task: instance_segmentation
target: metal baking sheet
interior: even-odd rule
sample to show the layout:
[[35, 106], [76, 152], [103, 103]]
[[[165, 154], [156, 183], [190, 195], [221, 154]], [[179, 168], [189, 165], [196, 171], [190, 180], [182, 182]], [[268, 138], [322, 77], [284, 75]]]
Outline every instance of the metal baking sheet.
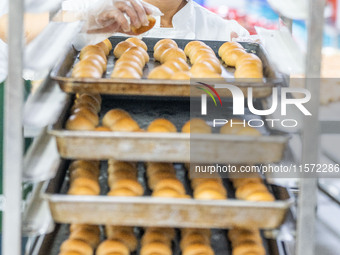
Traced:
[[[284, 193], [280, 187], [279, 192], [277, 186], [268, 185], [269, 190], [279, 199], [273, 202], [252, 202], [239, 200], [235, 199], [234, 192], [231, 184], [228, 179], [224, 179], [224, 184], [228, 192], [228, 199], [211, 201], [190, 199], [171, 199], [151, 197], [151, 192], [148, 188], [145, 173], [144, 164], [138, 163], [138, 180], [144, 188], [145, 192], [143, 197], [112, 197], [104, 195], [109, 191], [107, 183], [107, 163], [102, 161], [101, 168], [101, 174], [99, 180], [101, 191], [101, 196], [76, 196], [66, 195], [69, 185], [67, 174], [67, 162], [60, 166], [59, 174], [49, 184], [47, 191], [43, 196], [49, 203], [52, 215], [55, 221], [59, 223], [82, 223], [102, 225], [108, 224], [115, 225], [140, 226], [163, 226], [185, 228], [228, 228], [236, 226], [243, 227], [251, 226], [263, 229], [270, 229], [279, 227], [284, 221], [286, 214], [293, 202], [285, 192], [286, 196], [278, 195]], [[184, 168], [183, 164], [175, 164], [177, 178], [183, 183], [188, 194], [192, 195], [192, 191], [187, 176], [187, 172]]]
[[[253, 164], [279, 162], [282, 158], [289, 137], [281, 134], [275, 134], [271, 130], [264, 128], [260, 130], [263, 135], [259, 137], [223, 135], [219, 134], [204, 134], [194, 135], [179, 133], [119, 132], [72, 131], [63, 129], [69, 110], [69, 104], [65, 109], [58, 122], [49, 130], [50, 134], [56, 137], [59, 153], [64, 158], [98, 159], [102, 160], [112, 158], [124, 161], [143, 161], [176, 162], [215, 163], [226, 163], [235, 164], [246, 163]], [[190, 105], [187, 100], [175, 99], [159, 100], [155, 99], [145, 100], [139, 97], [131, 98], [125, 98], [108, 96], [103, 98], [101, 117], [109, 110], [115, 108], [120, 108], [129, 112], [142, 128], [146, 128], [151, 121], [157, 118], [167, 118], [175, 124], [178, 130], [190, 119]], [[193, 141], [198, 148], [203, 148], [190, 155], [190, 145]], [[258, 116], [252, 115], [248, 112], [246, 118], [259, 118]], [[225, 148], [230, 148], [226, 155]]]
[[[56, 225], [56, 228], [54, 232], [46, 236], [41, 242], [36, 244], [32, 249], [36, 253], [32, 252], [28, 254], [41, 255], [58, 255], [60, 248], [61, 244], [68, 238], [69, 234], [69, 225], [64, 224]], [[212, 229], [211, 244], [215, 255], [232, 255], [231, 245], [227, 237], [227, 231], [223, 229]], [[284, 252], [279, 252], [279, 247], [283, 244], [279, 241], [274, 239], [263, 239], [263, 244], [266, 250], [266, 255], [288, 255]], [[179, 230], [177, 230], [175, 238], [172, 243], [172, 255], [181, 255], [180, 244], [180, 237]], [[135, 234], [139, 241], [139, 244], [136, 252], [131, 253], [131, 255], [135, 255], [140, 254], [140, 241], [142, 236], [143, 230], [137, 227], [135, 229]], [[101, 241], [105, 241], [103, 232], [105, 231], [101, 231]]]
[[[59, 84], [62, 90], [68, 93], [75, 93], [88, 92], [105, 94], [122, 95], [155, 96], [173, 96], [190, 97], [190, 81], [160, 80], [147, 79], [148, 73], [159, 64], [153, 57], [153, 47], [160, 38], [143, 38], [149, 49], [150, 60], [147, 64], [144, 69], [143, 79], [138, 80], [134, 79], [114, 79], [110, 78], [114, 65], [115, 59], [112, 52], [108, 59], [107, 71], [101, 79], [85, 78], [72, 78], [70, 74], [73, 66], [78, 60], [77, 58], [78, 52], [71, 47], [69, 51], [62, 60], [53, 70], [51, 74], [52, 79], [56, 80]], [[254, 43], [241, 43], [247, 51], [257, 54], [263, 62], [264, 70], [264, 77], [263, 82], [250, 82], [238, 81], [234, 79], [234, 68], [229, 68], [224, 65], [222, 75], [226, 79], [229, 84], [237, 85], [245, 92], [247, 87], [253, 87], [253, 97], [258, 98], [265, 97], [271, 95], [272, 91], [272, 86], [277, 86], [282, 85], [283, 81], [282, 76], [274, 70], [268, 59], [265, 51], [261, 45]], [[217, 53], [219, 48], [224, 42], [220, 41], [203, 41], [208, 45]], [[125, 37], [110, 37], [113, 47], [119, 42], [126, 39]], [[184, 49], [189, 40], [183, 40], [175, 39], [180, 48]], [[218, 90], [221, 96], [226, 97], [232, 96], [224, 90]]]

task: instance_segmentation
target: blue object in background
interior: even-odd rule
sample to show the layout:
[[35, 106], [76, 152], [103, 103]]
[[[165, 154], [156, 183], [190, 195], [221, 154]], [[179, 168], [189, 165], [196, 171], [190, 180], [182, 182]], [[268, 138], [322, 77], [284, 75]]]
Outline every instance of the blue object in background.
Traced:
[[205, 6], [205, 0], [194, 0], [195, 2], [203, 6]]

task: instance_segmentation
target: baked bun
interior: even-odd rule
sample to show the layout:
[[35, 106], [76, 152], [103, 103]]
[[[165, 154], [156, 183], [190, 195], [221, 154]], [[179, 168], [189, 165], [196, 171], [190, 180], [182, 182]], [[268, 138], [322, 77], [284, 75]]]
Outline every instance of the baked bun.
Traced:
[[185, 123], [185, 124], [182, 128], [182, 133], [207, 133], [205, 134], [211, 133], [211, 127], [203, 120], [198, 118], [194, 118], [189, 121]]
[[95, 45], [101, 48], [104, 52], [106, 56], [108, 56], [110, 51], [110, 50], [107, 44], [102, 41], [103, 42], [101, 42]]
[[234, 76], [235, 78], [242, 79], [262, 79], [263, 77], [262, 69], [261, 71], [256, 67], [250, 67], [248, 68], [240, 68], [235, 71]]
[[107, 59], [102, 57], [101, 55], [97, 55], [94, 54], [90, 55], [85, 55], [80, 62], [82, 62], [86, 60], [95, 61], [99, 62], [101, 66], [102, 70], [102, 72], [105, 72], [107, 68]]
[[77, 178], [73, 181], [72, 182], [70, 187], [71, 187], [69, 191], [73, 189], [71, 188], [78, 187], [85, 187], [91, 189], [97, 196], [100, 192], [100, 188], [97, 180], [94, 180], [86, 178], [80, 177], [81, 178]]
[[183, 185], [179, 180], [175, 179], [164, 179], [160, 181], [156, 184], [156, 185], [154, 189], [157, 190], [165, 189], [166, 188], [170, 188], [176, 190], [179, 194], [184, 195], [186, 193]]
[[154, 242], [158, 243], [162, 243], [170, 247], [171, 245], [171, 238], [170, 238], [165, 234], [161, 232], [157, 231], [146, 231], [143, 236], [141, 242], [142, 247], [151, 243], [155, 243]]
[[90, 104], [93, 105], [97, 113], [98, 112], [99, 112], [101, 108], [101, 103], [94, 97], [88, 94], [83, 94], [79, 96], [75, 101], [75, 105], [77, 105], [79, 103], [85, 102]]
[[235, 186], [235, 189], [248, 183], [262, 183], [262, 180], [259, 178], [235, 178], [230, 180], [232, 181], [234, 188]]
[[94, 249], [97, 247], [100, 242], [100, 238], [99, 234], [89, 229], [78, 229], [76, 230], [71, 232], [70, 237], [68, 238], [73, 239], [81, 240], [89, 244]]
[[142, 26], [139, 28], [137, 28], [133, 26], [131, 26], [131, 32], [135, 35], [139, 35], [144, 33], [148, 31], [153, 28], [156, 22], [156, 20], [153, 16], [149, 15], [147, 15], [147, 17], [149, 24], [146, 26]]
[[200, 63], [196, 63], [192, 66], [191, 71], [191, 72], [195, 73], [204, 72], [215, 72], [215, 71], [214, 67], [210, 64], [206, 62], [198, 62]]
[[168, 131], [169, 132], [177, 132], [177, 130], [174, 124], [168, 120], [167, 119], [159, 118], [161, 119], [157, 119], [151, 122], [147, 129], [150, 133], [151, 131], [149, 130], [153, 130], [154, 127], [160, 127], [158, 126], [165, 127]]
[[102, 121], [104, 126], [109, 127], [109, 128], [114, 125], [117, 121], [123, 118], [129, 118], [131, 117], [129, 113], [124, 110], [120, 109], [113, 109], [109, 111], [108, 111], [104, 116]]
[[222, 184], [222, 182], [221, 178], [193, 178], [191, 181], [191, 185], [193, 189], [196, 189], [200, 184], [205, 182], [209, 180], [210, 181], [214, 181], [218, 183]]
[[106, 44], [107, 48], [111, 51], [113, 47], [112, 48], [112, 44], [111, 41], [108, 39], [104, 39], [106, 40], [101, 41]]
[[179, 71], [181, 72], [177, 72], [172, 75], [170, 79], [175, 80], [190, 80], [191, 78], [191, 73], [187, 71]]
[[245, 198], [245, 200], [252, 201], [275, 201], [275, 199], [273, 195], [267, 191], [258, 191], [260, 192], [255, 192], [249, 195]]
[[80, 61], [74, 65], [72, 72], [75, 73], [79, 72], [79, 69], [81, 69], [85, 67], [90, 66], [96, 68], [98, 71], [99, 72], [103, 73], [104, 71], [102, 66], [100, 62], [94, 58], [89, 58], [85, 59], [82, 59], [84, 60]]
[[93, 250], [90, 245], [85, 242], [81, 240], [71, 239], [67, 239], [69, 240], [64, 241], [61, 246], [60, 249], [61, 252], [70, 252], [72, 251], [77, 252], [80, 254], [88, 255], [92, 255], [93, 254]]
[[152, 195], [153, 197], [157, 197], [174, 198], [181, 198], [182, 195], [180, 194], [175, 190], [171, 188], [164, 188], [162, 189], [156, 190], [156, 188], [153, 192]]
[[166, 50], [165, 50], [161, 56], [160, 61], [162, 63], [164, 63], [173, 59], [181, 58], [186, 61], [187, 59], [185, 54], [183, 50], [179, 48], [170, 48]]
[[71, 184], [75, 179], [80, 178], [85, 178], [93, 180], [97, 180], [98, 179], [98, 175], [93, 171], [83, 168], [78, 168], [71, 171], [70, 172], [70, 178]]
[[239, 49], [243, 49], [242, 45], [236, 42], [228, 42], [224, 43], [219, 49], [218, 54], [222, 59], [222, 57], [227, 50], [238, 48]]
[[135, 47], [135, 44], [132, 43], [127, 41], [123, 41], [119, 43], [118, 43], [114, 49], [113, 53], [116, 58], [120, 58], [126, 51], [132, 47]]
[[99, 170], [99, 166], [96, 165], [93, 161], [77, 160], [75, 161], [74, 161], [70, 164], [69, 169], [71, 171], [78, 168], [83, 168], [87, 169], [91, 171], [95, 171]]
[[159, 242], [152, 242], [154, 243], [149, 243], [141, 247], [140, 255], [156, 255], [154, 254], [161, 255], [172, 255], [172, 251], [170, 247], [163, 243]]
[[172, 43], [163, 43], [158, 46], [154, 52], [154, 53], [153, 57], [154, 55], [155, 60], [160, 61], [161, 59], [161, 57], [166, 50], [174, 48], [175, 49], [179, 48], [174, 44]]
[[163, 234], [167, 236], [170, 240], [173, 240], [175, 237], [176, 233], [174, 228], [168, 227], [148, 227], [146, 232], [150, 232], [157, 233], [163, 235]]
[[93, 66], [85, 66], [81, 68], [78, 68], [72, 71], [72, 77], [77, 78], [101, 78], [102, 76], [102, 72], [97, 68]]
[[244, 49], [236, 48], [234, 49], [232, 49], [225, 51], [224, 56], [223, 54], [222, 58], [226, 65], [234, 67], [236, 64], [237, 60], [241, 57], [246, 54], [245, 50]]
[[157, 42], [154, 47], [154, 52], [157, 51], [160, 46], [164, 44], [171, 44], [175, 47], [178, 47], [177, 43], [174, 40], [166, 38], [167, 39], [162, 39]]
[[227, 123], [220, 128], [220, 133], [223, 134], [236, 134], [238, 133], [240, 129], [244, 128], [244, 125], [247, 126], [247, 123], [240, 119], [230, 119]]
[[140, 65], [136, 62], [129, 61], [123, 60], [124, 61], [120, 61], [116, 63], [114, 68], [114, 72], [115, 72], [117, 68], [118, 69], [127, 67], [132, 68], [138, 73], [140, 77], [143, 75], [143, 71], [140, 67]]
[[262, 71], [262, 62], [259, 57], [254, 54], [250, 53], [247, 53], [245, 54], [239, 58], [238, 59], [236, 63], [235, 67], [238, 68], [242, 66], [246, 63], [250, 63], [249, 62], [256, 64]]
[[96, 45], [87, 45], [89, 46], [85, 46], [80, 52], [79, 59], [81, 60], [83, 59], [85, 55], [99, 55], [105, 59], [106, 59], [106, 57], [105, 53], [103, 49]]
[[194, 191], [194, 198], [200, 200], [222, 200], [226, 199], [226, 196], [222, 194], [222, 193], [215, 189], [207, 188], [203, 188], [205, 189], [200, 189], [196, 191], [196, 188]]
[[138, 46], [135, 46], [130, 48], [124, 53], [129, 55], [133, 54], [131, 55], [136, 55], [141, 56], [144, 60], [144, 65], [149, 62], [149, 56], [147, 52], [142, 48]]
[[146, 51], [148, 50], [148, 48], [146, 44], [140, 39], [135, 37], [131, 37], [127, 39], [124, 41], [130, 42], [142, 48]]
[[69, 130], [87, 131], [94, 130], [95, 128], [95, 126], [92, 121], [85, 117], [81, 115], [71, 115], [67, 121], [66, 124], [66, 129]]
[[267, 192], [267, 188], [264, 184], [260, 183], [248, 183], [244, 185], [237, 188], [235, 194], [236, 198], [241, 199], [245, 199], [251, 194], [257, 192]]
[[203, 244], [208, 246], [210, 245], [210, 241], [208, 237], [208, 236], [202, 234], [196, 233], [192, 233], [194, 234], [190, 234], [183, 236], [182, 237], [180, 243], [180, 247], [182, 251], [186, 249], [186, 247], [187, 247], [193, 244]]
[[137, 239], [133, 232], [134, 231], [127, 231], [121, 230], [117, 229], [119, 230], [113, 232], [112, 235], [107, 239], [118, 241], [122, 243], [128, 248], [130, 252], [132, 252], [136, 251], [138, 243]]
[[178, 58], [176, 59], [172, 59], [171, 62], [176, 62], [180, 67], [182, 71], [189, 71], [190, 69], [190, 68], [187, 62], [182, 58]]
[[193, 69], [195, 70], [190, 70], [191, 74], [192, 74], [192, 78], [209, 78], [214, 79], [212, 78], [218, 79], [222, 78], [221, 75], [213, 71], [206, 69], [208, 70], [197, 70]]
[[161, 66], [165, 66], [171, 69], [174, 73], [178, 72], [182, 70], [181, 66], [176, 61], [170, 60], [168, 61]]
[[241, 243], [233, 248], [233, 250], [232, 254], [235, 255], [251, 254], [264, 255], [266, 254], [266, 252], [263, 246], [258, 244], [258, 243], [250, 241], [245, 242]]
[[99, 123], [99, 118], [97, 114], [95, 112], [88, 108], [82, 107], [78, 108], [76, 108], [73, 112], [74, 115], [80, 115], [91, 121], [94, 126], [97, 126]]
[[223, 73], [222, 72], [222, 69], [220, 61], [215, 57], [205, 57], [198, 60], [200, 61], [197, 63], [207, 63], [211, 65], [214, 69], [215, 72], [219, 74]]
[[103, 126], [99, 126], [95, 128], [95, 131], [102, 132], [106, 132], [111, 131], [110, 128]]
[[98, 247], [96, 251], [96, 255], [103, 255], [114, 254], [129, 255], [130, 253], [128, 247], [121, 242], [113, 240], [105, 240], [105, 241], [101, 243]]
[[121, 118], [123, 119], [119, 119], [114, 125], [110, 127], [112, 131], [121, 132], [135, 132], [140, 130], [140, 128], [137, 122], [134, 120], [130, 118]]
[[186, 55], [190, 58], [191, 58], [191, 52], [195, 50], [197, 48], [201, 48], [201, 47], [206, 45], [206, 44], [200, 41], [192, 41], [190, 42], [185, 46], [184, 51]]
[[170, 79], [174, 72], [169, 68], [165, 66], [158, 66], [151, 71], [148, 76], [148, 79]]
[[118, 78], [135, 79], [140, 79], [141, 77], [141, 76], [138, 72], [134, 67], [126, 66], [122, 66], [118, 68], [115, 68], [112, 74], [111, 73], [111, 78]]
[[200, 48], [196, 50], [191, 54], [190, 60], [191, 64], [194, 64], [198, 62], [201, 56], [211, 56], [211, 58], [216, 57], [215, 53], [209, 48]]
[[122, 179], [115, 182], [110, 188], [113, 189], [127, 188], [131, 190], [138, 196], [142, 196], [144, 193], [144, 189], [140, 183], [138, 181], [126, 179]]
[[227, 192], [223, 185], [224, 184], [219, 183], [215, 181], [210, 181], [212, 180], [207, 179], [207, 181], [199, 184], [195, 189], [196, 192], [200, 192], [200, 190], [209, 189], [213, 189], [217, 191], [225, 196], [227, 195]]
[[188, 245], [182, 252], [183, 255], [197, 255], [201, 254], [210, 255], [214, 255], [214, 251], [212, 249], [209, 245], [201, 244], [197, 244], [193, 243], [195, 244]]
[[129, 54], [125, 54], [119, 58], [115, 63], [115, 65], [117, 65], [121, 62], [133, 62], [137, 64], [138, 64], [138, 65], [142, 71], [143, 67], [144, 69], [145, 61], [144, 63], [144, 58], [140, 57], [136, 56], [138, 55]]

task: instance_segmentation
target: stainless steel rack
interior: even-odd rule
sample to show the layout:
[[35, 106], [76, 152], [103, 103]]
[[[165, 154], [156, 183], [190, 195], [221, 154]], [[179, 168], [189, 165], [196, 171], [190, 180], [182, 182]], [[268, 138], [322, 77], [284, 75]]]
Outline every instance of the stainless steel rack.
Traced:
[[[23, 115], [23, 90], [24, 86], [22, 78], [23, 62], [23, 19], [24, 7], [23, 0], [10, 0], [9, 5], [9, 73], [5, 89], [4, 164], [4, 174], [3, 178], [4, 190], [4, 202], [2, 248], [2, 255], [17, 255], [21, 254], [21, 242], [23, 222], [22, 213], [22, 183], [24, 170], [23, 139], [23, 127], [22, 123]], [[316, 192], [317, 188], [315, 179], [302, 179], [300, 183], [300, 189], [297, 220], [297, 236], [295, 254], [300, 255], [314, 255], [314, 247], [310, 244], [314, 239], [314, 232], [316, 197]], [[308, 35], [308, 40], [306, 74], [306, 78], [312, 78], [319, 77], [322, 40], [324, 0], [309, 0]], [[319, 83], [317, 78], [312, 81], [307, 79], [306, 87], [314, 95], [310, 103], [310, 108], [313, 114], [312, 118], [306, 118], [304, 128], [302, 134], [302, 143], [303, 147], [302, 154], [302, 163], [309, 162], [317, 162], [318, 154], [318, 143], [316, 144], [315, 139], [319, 134], [318, 120], [319, 92]], [[35, 193], [38, 197], [41, 190], [45, 183], [39, 183], [35, 187]], [[33, 198], [29, 204], [33, 205], [27, 208], [37, 208], [34, 206], [42, 202]], [[24, 215], [29, 215], [34, 217], [38, 215], [34, 210], [30, 213], [29, 209], [26, 209]], [[27, 254], [39, 254], [39, 249], [32, 249]], [[36, 244], [40, 243], [45, 239], [41, 238], [35, 238]], [[43, 233], [34, 231], [30, 234], [43, 234]], [[45, 86], [51, 86], [56, 85], [50, 82]], [[41, 248], [37, 244], [34, 248]], [[45, 228], [45, 233], [50, 228]], [[34, 177], [31, 181], [37, 181]]]

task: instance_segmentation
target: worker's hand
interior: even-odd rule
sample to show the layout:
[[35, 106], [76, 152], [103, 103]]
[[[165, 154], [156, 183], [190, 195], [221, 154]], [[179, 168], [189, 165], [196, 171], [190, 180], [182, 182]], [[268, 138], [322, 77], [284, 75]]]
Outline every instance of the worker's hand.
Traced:
[[114, 33], [116, 32], [127, 33], [131, 31], [130, 27], [131, 25], [137, 28], [148, 25], [147, 15], [151, 14], [152, 10], [143, 2], [139, 0], [114, 0], [113, 3], [113, 8], [108, 8], [101, 11], [96, 18], [95, 21], [101, 28], [91, 29], [88, 30], [88, 33]]

